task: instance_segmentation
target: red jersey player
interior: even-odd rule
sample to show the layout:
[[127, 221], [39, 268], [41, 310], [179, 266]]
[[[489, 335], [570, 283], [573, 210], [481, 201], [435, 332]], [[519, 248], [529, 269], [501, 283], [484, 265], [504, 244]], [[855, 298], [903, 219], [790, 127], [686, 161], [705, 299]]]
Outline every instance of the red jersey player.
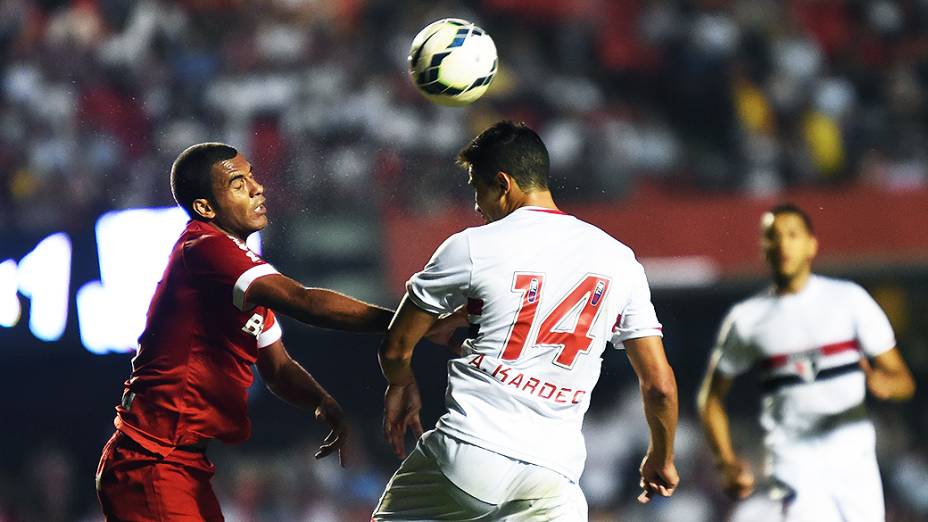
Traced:
[[230, 145], [205, 142], [186, 149], [174, 162], [171, 173], [172, 191], [178, 203], [192, 217], [173, 249], [166, 269], [151, 302], [147, 320], [115, 420], [116, 431], [104, 448], [96, 476], [98, 496], [107, 520], [224, 520], [210, 484], [214, 469], [204, 450], [212, 438], [231, 443], [246, 440], [251, 432], [246, 406], [247, 389], [253, 380], [251, 365], [255, 364], [271, 391], [287, 402], [315, 411], [315, 417], [332, 428], [316, 455], [317, 459], [338, 451], [341, 460], [347, 430], [339, 404], [285, 350], [273, 309], [315, 326], [362, 332], [385, 331], [393, 312], [379, 308], [329, 290], [308, 288], [280, 274], [245, 245], [246, 236], [267, 226], [263, 188], [254, 177], [250, 163]]

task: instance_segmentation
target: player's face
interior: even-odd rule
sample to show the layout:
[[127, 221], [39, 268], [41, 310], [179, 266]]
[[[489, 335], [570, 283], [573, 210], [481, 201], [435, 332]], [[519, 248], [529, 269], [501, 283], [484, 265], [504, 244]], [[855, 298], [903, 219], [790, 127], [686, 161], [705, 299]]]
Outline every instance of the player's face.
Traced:
[[804, 274], [811, 270], [811, 263], [817, 252], [817, 242], [815, 238], [807, 228], [801, 217], [795, 214], [785, 213], [775, 215], [767, 213], [762, 220], [762, 244], [766, 258], [775, 277], [783, 282]]
[[473, 174], [472, 166], [469, 171], [469, 178], [468, 183], [473, 188], [475, 195], [475, 211], [483, 217], [487, 223], [500, 219], [505, 216], [502, 198], [502, 191], [499, 185], [484, 182]]
[[218, 162], [212, 168], [213, 193], [215, 216], [212, 221], [222, 229], [242, 239], [254, 232], [261, 230], [267, 225], [267, 219], [263, 186], [254, 178], [252, 165], [240, 153], [230, 159]]

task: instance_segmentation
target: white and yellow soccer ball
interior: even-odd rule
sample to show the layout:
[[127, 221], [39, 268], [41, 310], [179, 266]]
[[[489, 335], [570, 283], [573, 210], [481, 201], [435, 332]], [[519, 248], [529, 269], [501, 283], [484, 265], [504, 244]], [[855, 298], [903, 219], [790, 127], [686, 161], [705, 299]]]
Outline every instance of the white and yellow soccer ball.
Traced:
[[484, 94], [495, 76], [498, 64], [496, 47], [492, 39], [484, 30], [470, 22], [462, 19], [446, 18], [429, 24], [417, 34], [412, 43], [408, 58], [409, 73], [415, 86], [428, 100], [442, 105], [461, 106], [471, 103]]

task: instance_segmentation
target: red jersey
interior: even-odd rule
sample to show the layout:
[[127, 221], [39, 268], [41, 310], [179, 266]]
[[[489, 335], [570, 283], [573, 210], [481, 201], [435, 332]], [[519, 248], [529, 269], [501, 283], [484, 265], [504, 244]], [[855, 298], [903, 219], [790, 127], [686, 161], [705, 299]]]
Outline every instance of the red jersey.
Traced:
[[167, 456], [176, 446], [192, 445], [214, 437], [229, 443], [247, 439], [250, 434], [250, 421], [247, 414], [247, 389], [253, 380], [252, 366], [257, 360], [258, 350], [280, 340], [281, 330], [270, 308], [250, 305], [244, 301], [245, 292], [255, 279], [278, 272], [253, 252], [241, 241], [224, 233], [209, 223], [191, 220], [172, 249], [168, 264], [151, 301], [145, 329], [139, 339], [138, 353], [133, 360], [131, 376], [126, 382], [122, 403], [117, 408], [116, 427], [148, 450]]

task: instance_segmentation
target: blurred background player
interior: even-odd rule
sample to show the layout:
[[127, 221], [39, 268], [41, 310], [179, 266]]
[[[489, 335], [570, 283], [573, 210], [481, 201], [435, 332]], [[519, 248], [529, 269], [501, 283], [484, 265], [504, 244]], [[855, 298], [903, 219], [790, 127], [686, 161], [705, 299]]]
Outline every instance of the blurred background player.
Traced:
[[767, 491], [775, 501], [768, 516], [774, 520], [857, 521], [885, 520], [882, 486], [875, 454], [875, 431], [864, 406], [866, 390], [880, 400], [907, 400], [914, 394], [914, 381], [896, 346], [895, 336], [885, 314], [864, 289], [852, 282], [813, 274], [810, 268], [819, 248], [809, 216], [796, 205], [781, 204], [763, 215], [761, 223], [762, 245], [774, 279], [772, 287], [734, 306], [725, 319], [699, 395], [700, 416], [720, 472], [723, 489], [733, 498], [744, 499], [752, 493], [756, 481], [746, 462], [739, 458], [733, 448], [724, 400], [734, 377], [754, 367], [759, 368], [763, 393], [761, 423], [765, 433]]
[[177, 243], [150, 305], [147, 325], [141, 337], [115, 421], [117, 430], [104, 448], [96, 478], [100, 502], [107, 520], [223, 520], [219, 504], [210, 483], [214, 468], [204, 451], [213, 438], [232, 444], [247, 439], [251, 431], [246, 405], [247, 389], [254, 379], [251, 366], [255, 364], [268, 388], [280, 398], [299, 407], [314, 410], [316, 419], [331, 425], [331, 431], [316, 454], [319, 459], [337, 450], [342, 460], [347, 429], [340, 406], [312, 376], [289, 356], [281, 340], [281, 329], [272, 309], [317, 326], [361, 332], [384, 331], [393, 313], [326, 289], [307, 288], [284, 276], [245, 246], [246, 238], [267, 225], [264, 191], [247, 159], [231, 146], [217, 143], [203, 143], [189, 147], [178, 156], [171, 171], [171, 186], [177, 202], [192, 217]]
[[601, 357], [608, 340], [625, 351], [638, 376], [652, 443], [641, 465], [642, 503], [654, 495], [671, 496], [679, 480], [673, 459], [673, 444], [677, 418], [677, 395], [674, 374], [665, 357], [661, 334], [644, 271], [631, 250], [599, 229], [558, 210], [548, 187], [549, 153], [538, 135], [526, 126], [501, 121], [481, 133], [459, 155], [459, 164], [467, 169], [478, 212], [488, 223], [453, 235], [440, 246], [423, 271], [413, 276], [381, 349], [381, 367], [389, 383], [384, 400], [384, 433], [397, 456], [404, 457], [406, 428], [421, 436], [419, 391], [410, 364], [414, 346], [440, 316], [465, 306], [471, 331], [460, 356], [448, 363], [447, 413], [439, 419], [436, 429], [425, 434], [391, 479], [372, 517], [376, 520], [500, 519], [539, 520], [587, 520], [587, 503], [578, 484], [587, 455], [581, 425], [601, 369]]

